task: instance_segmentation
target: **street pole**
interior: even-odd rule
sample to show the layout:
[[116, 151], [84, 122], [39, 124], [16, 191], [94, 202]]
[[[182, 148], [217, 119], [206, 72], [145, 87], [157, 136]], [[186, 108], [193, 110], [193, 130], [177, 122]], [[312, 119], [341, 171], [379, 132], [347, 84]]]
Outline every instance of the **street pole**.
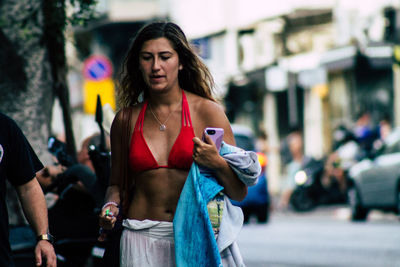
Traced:
[[269, 191], [274, 195], [277, 195], [280, 191], [281, 178], [282, 174], [281, 171], [280, 150], [279, 152], [280, 144], [279, 135], [278, 131], [277, 110], [276, 95], [270, 91], [265, 94], [263, 105], [264, 115], [264, 127], [268, 135], [269, 152], [267, 156], [268, 158], [267, 170], [268, 182]]
[[396, 127], [400, 126], [400, 64], [399, 66], [400, 58], [400, 46], [396, 45], [397, 46], [394, 46], [394, 62], [392, 67], [393, 71], [393, 78], [394, 98], [394, 109], [393, 126]]
[[299, 125], [298, 114], [297, 95], [296, 80], [296, 74], [288, 72], [288, 101], [289, 121], [289, 125], [290, 127], [294, 127]]

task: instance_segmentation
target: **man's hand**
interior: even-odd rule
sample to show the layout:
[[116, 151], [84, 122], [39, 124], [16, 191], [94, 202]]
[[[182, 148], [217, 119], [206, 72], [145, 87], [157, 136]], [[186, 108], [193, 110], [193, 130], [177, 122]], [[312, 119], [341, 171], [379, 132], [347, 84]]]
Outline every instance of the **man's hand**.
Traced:
[[36, 266], [42, 266], [43, 262], [44, 258], [45, 259], [46, 267], [56, 267], [57, 265], [56, 256], [53, 245], [49, 242], [45, 240], [40, 240], [37, 244], [35, 248], [35, 252]]
[[[38, 234], [48, 233], [48, 223], [47, 208], [43, 192], [36, 178], [33, 178], [28, 182], [20, 186], [16, 187], [19, 198], [23, 208], [25, 214], [30, 224], [34, 230]], [[36, 244], [35, 251], [36, 265], [40, 267], [43, 263], [43, 259], [47, 260], [46, 261], [46, 267], [56, 267], [56, 257], [54, 249], [51, 243], [46, 240], [41, 240]]]

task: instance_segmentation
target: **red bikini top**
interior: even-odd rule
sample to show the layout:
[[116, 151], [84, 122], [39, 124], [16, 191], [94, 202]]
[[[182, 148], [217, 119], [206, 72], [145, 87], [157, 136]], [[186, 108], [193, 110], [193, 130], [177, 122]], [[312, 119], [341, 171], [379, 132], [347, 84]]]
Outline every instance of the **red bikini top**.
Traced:
[[168, 161], [168, 165], [159, 165], [153, 155], [147, 144], [143, 134], [143, 127], [144, 117], [148, 102], [146, 101], [143, 105], [135, 125], [131, 140], [129, 156], [129, 164], [131, 169], [135, 172], [142, 172], [148, 170], [160, 168], [182, 169], [189, 170], [192, 164], [193, 160], [192, 156], [194, 147], [192, 139], [195, 136], [191, 121], [189, 108], [187, 100], [182, 89], [182, 123], [181, 130], [169, 154]]

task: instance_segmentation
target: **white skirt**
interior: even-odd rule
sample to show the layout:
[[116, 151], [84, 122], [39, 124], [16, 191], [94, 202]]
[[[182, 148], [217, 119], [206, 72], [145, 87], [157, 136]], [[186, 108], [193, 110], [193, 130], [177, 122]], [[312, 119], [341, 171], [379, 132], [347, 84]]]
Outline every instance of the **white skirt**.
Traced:
[[134, 267], [139, 266], [158, 267], [162, 266], [169, 267], [175, 267], [175, 256], [173, 226], [172, 222], [144, 220], [142, 221], [130, 219], [126, 219], [122, 221], [124, 229], [121, 236], [120, 247], [120, 267]]
[[[131, 219], [126, 219], [122, 221], [124, 229], [121, 236], [120, 247], [120, 267], [134, 267], [138, 266], [143, 267], [175, 267], [175, 252], [173, 226], [172, 222], [144, 220], [142, 221]], [[221, 258], [223, 267], [240, 267], [245, 266], [236, 242], [233, 243], [233, 244], [221, 252]]]

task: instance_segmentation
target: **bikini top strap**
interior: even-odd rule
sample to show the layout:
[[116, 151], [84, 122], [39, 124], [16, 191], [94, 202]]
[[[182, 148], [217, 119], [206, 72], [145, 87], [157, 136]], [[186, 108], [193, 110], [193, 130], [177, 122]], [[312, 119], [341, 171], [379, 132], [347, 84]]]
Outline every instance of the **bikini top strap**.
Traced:
[[143, 129], [143, 125], [144, 121], [145, 111], [146, 111], [148, 102], [146, 100], [143, 104], [143, 106], [140, 112], [137, 120], [135, 126], [134, 131], [142, 131]]
[[182, 126], [191, 127], [192, 127], [192, 123], [191, 120], [189, 107], [187, 99], [185, 94], [183, 90], [182, 91]]

